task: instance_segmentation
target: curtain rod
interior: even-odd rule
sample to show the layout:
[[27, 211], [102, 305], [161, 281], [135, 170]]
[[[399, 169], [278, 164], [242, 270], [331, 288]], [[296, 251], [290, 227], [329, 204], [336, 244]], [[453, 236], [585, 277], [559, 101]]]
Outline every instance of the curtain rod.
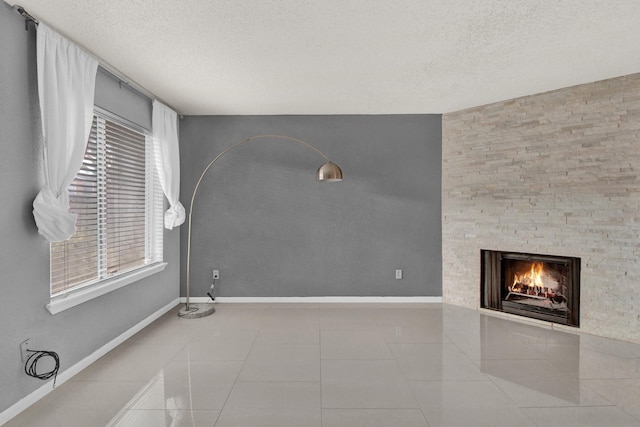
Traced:
[[[39, 25], [39, 21], [27, 12], [23, 7], [18, 5], [14, 5], [13, 8], [22, 16], [27, 20], [25, 22], [31, 21], [32, 22], [37, 25], [38, 23]], [[26, 22], [25, 24], [26, 27]]]
[[[165, 105], [169, 105], [141, 86], [134, 82], [114, 67], [94, 55], [90, 54], [92, 56], [98, 61], [100, 67], [117, 79], [120, 83], [125, 85], [150, 101], [157, 100]], [[13, 7], [21, 16], [25, 18], [25, 29], [28, 30], [28, 22], [33, 22], [36, 26], [39, 24], [39, 20], [26, 11], [22, 6], [16, 4]], [[174, 110], [176, 109], [170, 106]], [[180, 116], [180, 113], [176, 113]]]

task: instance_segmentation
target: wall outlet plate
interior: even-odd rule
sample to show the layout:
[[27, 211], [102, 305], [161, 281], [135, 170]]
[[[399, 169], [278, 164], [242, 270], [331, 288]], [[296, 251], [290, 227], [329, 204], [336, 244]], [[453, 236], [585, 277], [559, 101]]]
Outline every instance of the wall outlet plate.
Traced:
[[219, 270], [214, 269], [213, 272], [213, 279], [217, 279], [221, 278], [219, 276]]
[[22, 358], [22, 362], [26, 362], [31, 354], [27, 351], [29, 348], [30, 342], [30, 338], [20, 343], [21, 354]]
[[403, 270], [401, 269], [396, 269], [395, 274], [395, 278], [398, 280], [402, 279], [403, 275]]

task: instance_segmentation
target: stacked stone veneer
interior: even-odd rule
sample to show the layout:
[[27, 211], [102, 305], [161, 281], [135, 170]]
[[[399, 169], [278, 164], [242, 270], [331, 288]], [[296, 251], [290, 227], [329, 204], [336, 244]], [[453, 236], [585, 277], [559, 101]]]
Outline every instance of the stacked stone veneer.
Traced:
[[581, 331], [640, 343], [640, 138], [640, 73], [446, 114], [442, 118], [443, 300], [448, 303], [475, 308], [480, 307], [480, 249], [515, 251], [580, 257], [582, 261], [581, 284]]

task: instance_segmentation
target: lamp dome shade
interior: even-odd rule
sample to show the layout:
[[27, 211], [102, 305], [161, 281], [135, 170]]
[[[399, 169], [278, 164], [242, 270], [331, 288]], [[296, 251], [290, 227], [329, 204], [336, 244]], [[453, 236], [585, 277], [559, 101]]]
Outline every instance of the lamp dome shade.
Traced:
[[337, 165], [331, 162], [326, 162], [317, 169], [316, 176], [317, 180], [321, 181], [332, 182], [337, 182], [343, 180], [343, 174], [341, 168]]

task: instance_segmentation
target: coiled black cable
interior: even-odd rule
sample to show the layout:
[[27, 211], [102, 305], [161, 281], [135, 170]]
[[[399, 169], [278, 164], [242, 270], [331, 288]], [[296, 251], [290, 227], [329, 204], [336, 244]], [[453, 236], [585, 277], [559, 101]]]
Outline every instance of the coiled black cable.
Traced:
[[[43, 380], [54, 378], [53, 385], [54, 389], [60, 365], [60, 360], [58, 355], [56, 352], [43, 350], [27, 350], [26, 351], [32, 354], [28, 358], [25, 364], [25, 373], [30, 376], [36, 378]], [[42, 373], [38, 373], [37, 366], [38, 361], [44, 357], [49, 357], [53, 358], [55, 363], [54, 368], [50, 371]]]

